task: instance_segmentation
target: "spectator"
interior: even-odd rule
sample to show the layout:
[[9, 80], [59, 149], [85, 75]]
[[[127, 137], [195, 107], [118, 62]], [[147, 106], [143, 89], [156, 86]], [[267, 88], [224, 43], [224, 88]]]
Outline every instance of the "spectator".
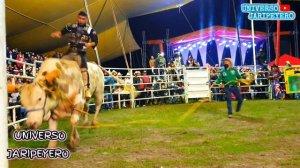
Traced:
[[[210, 85], [212, 85], [213, 84], [216, 79], [217, 81], [218, 76], [220, 73], [220, 67], [217, 66], [219, 65], [215, 65], [215, 67], [211, 67], [210, 70], [210, 79], [211, 77]], [[213, 99], [217, 101], [222, 101], [224, 100], [224, 96], [223, 96], [218, 93], [222, 93], [220, 92], [223, 90], [218, 87], [214, 87], [213, 86], [212, 91], [214, 94]], [[206, 65], [209, 66], [209, 65], [210, 64]]]
[[200, 67], [200, 65], [192, 56], [191, 54], [188, 58], [188, 60], [186, 62], [186, 66], [189, 67]]
[[145, 98], [145, 85], [140, 71], [137, 71], [133, 74], [135, 75], [133, 79], [134, 86], [136, 87], [136, 90], [140, 92], [140, 95], [136, 98], [141, 99], [143, 100], [138, 100], [137, 103], [137, 107], [145, 106], [145, 100], [142, 98]]
[[[241, 73], [242, 77], [248, 81], [252, 81], [251, 85], [252, 83], [253, 85], [255, 78], [255, 77], [250, 68], [248, 67], [244, 67], [241, 69]], [[241, 92], [252, 92], [249, 94], [242, 94], [245, 99], [249, 99], [254, 98], [253, 91], [248, 85], [241, 83]]]
[[178, 54], [175, 59], [174, 62], [175, 67], [177, 68], [181, 68], [182, 66], [182, 59], [180, 54]]
[[284, 66], [283, 71], [287, 70], [288, 69], [292, 68], [292, 66], [290, 62], [288, 61], [286, 61], [285, 68]]
[[6, 58], [11, 58], [10, 53], [9, 47], [6, 47]]
[[[268, 69], [266, 67], [262, 67], [259, 72], [257, 76], [257, 82], [259, 86], [260, 84], [260, 87], [256, 87], [256, 92], [266, 92], [268, 91], [268, 88], [266, 87], [264, 87], [268, 85]], [[267, 95], [266, 93], [257, 93], [256, 96], [258, 98], [264, 99], [269, 97]], [[263, 86], [261, 85], [266, 85], [264, 86]]]
[[281, 87], [280, 84], [280, 79], [282, 79], [282, 76], [277, 65], [273, 65], [271, 68], [271, 71], [268, 78], [269, 78], [270, 81], [271, 79], [272, 91], [272, 99], [281, 99], [283, 98], [282, 93]]
[[175, 68], [174, 58], [170, 58], [169, 62], [168, 63], [168, 67]]
[[13, 69], [13, 74], [15, 75], [19, 75], [19, 70], [16, 64]]
[[161, 91], [160, 93], [161, 87], [161, 83], [162, 81], [159, 77], [158, 79], [154, 79], [153, 82], [153, 88], [154, 92], [153, 93], [153, 97], [155, 97], [157, 98], [154, 98], [153, 103], [154, 104], [159, 104], [160, 102], [160, 98], [159, 98], [161, 95]]
[[[20, 96], [18, 92], [16, 93], [12, 93], [8, 94], [8, 102], [9, 106], [13, 106], [20, 105], [19, 99], [20, 101]], [[16, 120], [20, 120], [21, 119], [24, 117], [25, 117], [24, 115], [23, 117], [20, 111], [20, 108], [15, 108], [16, 112]], [[13, 110], [11, 110], [13, 109], [9, 110], [12, 122], [13, 120]]]
[[[147, 92], [144, 92], [144, 97], [149, 97], [150, 96], [149, 93], [151, 93], [147, 90], [151, 90], [151, 80], [149, 76], [148, 77], [147, 72], [145, 69], [142, 74], [142, 78], [145, 85], [145, 89], [143, 89]], [[147, 102], [146, 104], [148, 104]]]
[[21, 62], [17, 62], [17, 67], [19, 68], [23, 68], [23, 63], [19, 63], [22, 62], [24, 62], [25, 61], [24, 56], [20, 51], [19, 54], [17, 56], [16, 60]]
[[155, 66], [155, 60], [154, 56], [151, 56], [150, 60], [149, 61], [149, 66], [151, 69], [152, 70], [152, 74], [155, 74], [154, 70]]
[[18, 54], [18, 50], [17, 49], [13, 49], [12, 52], [12, 59], [16, 60]]
[[[110, 77], [108, 72], [105, 72], [105, 79], [104, 83], [105, 85], [104, 89], [105, 97], [106, 102], [112, 102], [113, 100], [113, 94], [112, 96], [113, 91], [115, 88], [115, 81], [111, 76]], [[113, 103], [109, 103], [105, 104], [106, 109], [112, 109], [113, 107]]]
[[193, 59], [192, 55], [189, 55], [187, 60], [186, 63], [186, 67], [192, 67], [193, 61]]
[[150, 85], [151, 81], [150, 78], [147, 74], [147, 72], [145, 69], [142, 74], [142, 78], [145, 85], [145, 89], [150, 89], [151, 87], [151, 83]]
[[123, 99], [123, 107], [126, 108], [126, 103], [130, 101], [128, 101], [130, 98], [130, 94], [132, 90], [131, 89], [131, 84], [132, 84], [130, 79], [130, 75], [128, 72], [125, 77], [125, 83], [123, 87], [123, 94], [124, 92]]
[[158, 71], [158, 75], [162, 75], [160, 76], [164, 75], [164, 68], [166, 68], [166, 59], [164, 57], [164, 53], [159, 53], [158, 56], [155, 61], [155, 67], [160, 68]]
[[258, 53], [256, 55], [256, 61], [258, 65], [262, 65], [263, 67], [264, 63], [265, 65], [267, 60], [266, 56], [265, 51], [264, 53], [263, 48], [260, 48]]
[[20, 78], [18, 78], [15, 83], [18, 85], [22, 85], [23, 84], [23, 80]]

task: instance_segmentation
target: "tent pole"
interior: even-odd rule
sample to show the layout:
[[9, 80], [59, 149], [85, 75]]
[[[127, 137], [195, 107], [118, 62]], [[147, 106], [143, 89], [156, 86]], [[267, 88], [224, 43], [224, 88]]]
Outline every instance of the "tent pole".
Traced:
[[233, 6], [234, 15], [236, 26], [237, 34], [238, 42], [239, 56], [241, 61], [241, 65], [243, 65], [242, 53], [241, 46], [240, 34], [239, 27], [237, 19], [236, 8], [235, 4], [235, 0], [232, 0]]
[[147, 46], [146, 35], [146, 31], [142, 31], [142, 39], [143, 37], [142, 46], [142, 52], [143, 50], [142, 55], [142, 65], [145, 69], [146, 67], [145, 63], [146, 61], [145, 62], [147, 55], [146, 53], [147, 53], [146, 49], [147, 51]]
[[[276, 55], [275, 64], [278, 65], [280, 56], [280, 33], [281, 29], [280, 31], [281, 25], [281, 23], [278, 19], [277, 24], [277, 29], [276, 44]], [[281, 5], [281, 0], [278, 0], [278, 5]]]
[[[88, 0], [82, 0], [84, 1], [84, 5], [87, 13], [90, 26], [93, 28], [92, 21], [91, 20], [91, 16], [89, 12], [87, 1]], [[98, 50], [97, 45], [94, 49], [96, 54], [98, 65], [101, 65], [101, 63]]]
[[298, 40], [298, 33], [299, 35], [297, 24], [297, 20], [294, 20], [294, 40], [295, 50], [295, 54], [294, 52], [295, 57], [299, 58], [299, 48], [298, 43], [299, 45]]
[[[255, 78], [255, 82], [258, 82], [256, 81], [257, 77], [256, 72], [257, 72], [256, 61], [256, 57], [255, 42], [255, 37], [254, 26], [254, 22], [255, 21], [251, 20], [251, 24], [252, 38], [252, 42], [253, 56], [254, 70]], [[252, 4], [252, 0], [250, 0], [250, 4]]]
[[170, 43], [169, 45], [170, 37], [170, 29], [166, 29], [166, 38], [165, 43], [166, 41], [166, 46], [167, 54], [166, 52], [167, 58], [168, 61], [167, 62], [169, 61], [171, 57], [170, 52]]
[[129, 54], [130, 58], [130, 68], [133, 68], [132, 63], [132, 52], [130, 50]]
[[271, 36], [270, 32], [269, 21], [266, 21], [266, 25], [267, 35], [266, 45], [267, 55], [267, 63], [271, 62], [270, 46], [270, 36]]
[[0, 4], [0, 28], [1, 26], [0, 33], [0, 53], [2, 53], [0, 57], [1, 58], [0, 63], [1, 64], [0, 69], [0, 73], [2, 74], [0, 77], [0, 92], [1, 96], [0, 105], [0, 128], [1, 136], [0, 145], [1, 149], [0, 156], [1, 164], [0, 162], [0, 167], [7, 168], [8, 168], [8, 161], [6, 157], [7, 156], [8, 140], [8, 133], [7, 128], [8, 130], [7, 109], [7, 99], [8, 101], [7, 95], [8, 97], [6, 82], [7, 84], [6, 65], [6, 31], [5, 10], [5, 3], [3, 0]]

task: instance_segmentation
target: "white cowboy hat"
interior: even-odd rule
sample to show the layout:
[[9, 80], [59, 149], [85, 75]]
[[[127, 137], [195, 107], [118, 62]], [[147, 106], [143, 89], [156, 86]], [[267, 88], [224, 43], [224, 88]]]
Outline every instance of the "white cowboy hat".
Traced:
[[228, 61], [231, 65], [232, 66], [233, 65], [232, 60], [231, 58], [225, 58], [225, 60], [224, 58], [222, 62], [225, 63], [223, 62]]
[[117, 76], [118, 72], [117, 74], [117, 71], [114, 70], [110, 73], [114, 76]]

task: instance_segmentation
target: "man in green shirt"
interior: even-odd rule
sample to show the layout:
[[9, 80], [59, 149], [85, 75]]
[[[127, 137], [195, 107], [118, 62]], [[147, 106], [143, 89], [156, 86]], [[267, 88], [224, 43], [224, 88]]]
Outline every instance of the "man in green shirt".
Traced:
[[233, 93], [237, 98], [238, 102], [236, 110], [236, 112], [240, 112], [243, 100], [243, 99], [239, 90], [237, 86], [238, 82], [238, 79], [241, 79], [242, 77], [237, 70], [233, 66], [231, 59], [227, 58], [223, 60], [223, 62], [224, 70], [221, 71], [219, 76], [218, 78], [212, 86], [218, 85], [221, 84], [224, 86], [227, 103], [228, 113], [228, 117], [231, 118], [232, 116], [232, 101], [231, 94]]

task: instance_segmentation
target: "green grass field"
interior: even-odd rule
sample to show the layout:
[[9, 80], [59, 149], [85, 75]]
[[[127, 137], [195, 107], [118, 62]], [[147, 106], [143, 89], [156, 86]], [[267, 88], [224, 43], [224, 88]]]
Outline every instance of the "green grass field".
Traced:
[[[43, 167], [58, 168], [73, 167], [79, 168], [100, 167], [98, 168], [121, 167], [135, 167], [139, 168], [146, 167], [154, 168], [167, 167], [300, 167], [300, 101], [264, 101], [245, 101], [241, 113], [235, 114], [232, 119], [227, 118], [225, 102], [221, 102], [186, 104], [153, 106], [134, 109], [103, 111], [100, 116], [102, 127], [95, 129], [79, 129], [79, 133], [81, 138], [81, 142], [76, 152], [71, 153], [71, 158], [68, 160], [11, 160], [9, 163], [11, 168], [38, 168]], [[29, 147], [35, 148], [47, 146], [47, 142], [15, 142], [12, 138], [9, 143], [10, 148]], [[70, 130], [70, 125], [68, 121], [61, 121], [59, 124], [59, 129]], [[66, 148], [66, 143], [59, 143], [59, 147]], [[45, 124], [42, 128], [47, 128]]]

